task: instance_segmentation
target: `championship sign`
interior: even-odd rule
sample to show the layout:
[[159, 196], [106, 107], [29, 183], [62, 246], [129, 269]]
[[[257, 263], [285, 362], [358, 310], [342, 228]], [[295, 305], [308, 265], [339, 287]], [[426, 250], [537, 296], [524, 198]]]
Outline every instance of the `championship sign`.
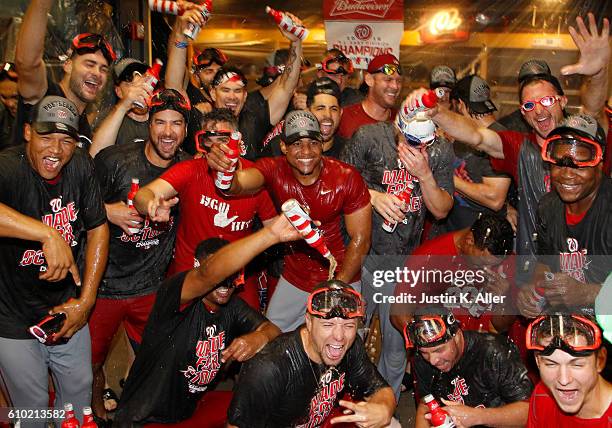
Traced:
[[326, 40], [328, 49], [335, 48], [339, 49], [352, 60], [356, 68], [366, 69], [370, 60], [377, 55], [390, 53], [399, 58], [400, 44], [404, 29], [403, 20], [403, 0], [324, 0], [323, 9], [325, 22]]

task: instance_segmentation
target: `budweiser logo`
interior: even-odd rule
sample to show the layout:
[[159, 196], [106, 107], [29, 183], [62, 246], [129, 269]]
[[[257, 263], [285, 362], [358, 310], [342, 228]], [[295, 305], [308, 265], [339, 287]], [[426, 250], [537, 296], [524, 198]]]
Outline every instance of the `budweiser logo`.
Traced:
[[336, 0], [329, 14], [331, 16], [339, 16], [348, 14], [359, 13], [370, 16], [384, 18], [391, 7], [396, 0]]

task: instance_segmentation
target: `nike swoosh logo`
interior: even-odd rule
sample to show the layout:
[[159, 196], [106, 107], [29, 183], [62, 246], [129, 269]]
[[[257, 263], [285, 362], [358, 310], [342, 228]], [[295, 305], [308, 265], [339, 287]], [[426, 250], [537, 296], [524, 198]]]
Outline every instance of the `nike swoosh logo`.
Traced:
[[321, 193], [321, 195], [325, 195], [331, 192], [331, 190], [327, 189], [329, 190], [323, 190], [319, 193]]

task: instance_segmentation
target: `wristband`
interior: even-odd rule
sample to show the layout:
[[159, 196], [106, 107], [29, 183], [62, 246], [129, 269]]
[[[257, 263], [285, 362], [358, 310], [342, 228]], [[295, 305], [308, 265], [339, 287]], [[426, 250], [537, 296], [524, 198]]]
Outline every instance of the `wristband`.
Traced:
[[188, 42], [182, 41], [176, 41], [175, 43], [175, 47], [179, 49], [186, 49], [188, 46]]

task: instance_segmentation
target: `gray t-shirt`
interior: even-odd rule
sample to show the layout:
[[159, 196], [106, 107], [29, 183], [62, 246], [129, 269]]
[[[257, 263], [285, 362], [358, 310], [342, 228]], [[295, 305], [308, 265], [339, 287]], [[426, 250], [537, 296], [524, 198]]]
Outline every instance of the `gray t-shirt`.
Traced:
[[[383, 217], [374, 210], [372, 222], [372, 242], [370, 254], [379, 255], [408, 255], [419, 245], [426, 212], [418, 179], [410, 174], [398, 160], [397, 146], [393, 124], [388, 122], [381, 122], [360, 127], [346, 145], [340, 156], [341, 160], [355, 166], [362, 175], [370, 189], [386, 193], [400, 194], [411, 181], [414, 185], [405, 221], [397, 225], [393, 234], [382, 230]], [[453, 177], [453, 164], [454, 154], [451, 144], [438, 137], [433, 144], [428, 147], [429, 164], [438, 185], [452, 196], [454, 192]]]

